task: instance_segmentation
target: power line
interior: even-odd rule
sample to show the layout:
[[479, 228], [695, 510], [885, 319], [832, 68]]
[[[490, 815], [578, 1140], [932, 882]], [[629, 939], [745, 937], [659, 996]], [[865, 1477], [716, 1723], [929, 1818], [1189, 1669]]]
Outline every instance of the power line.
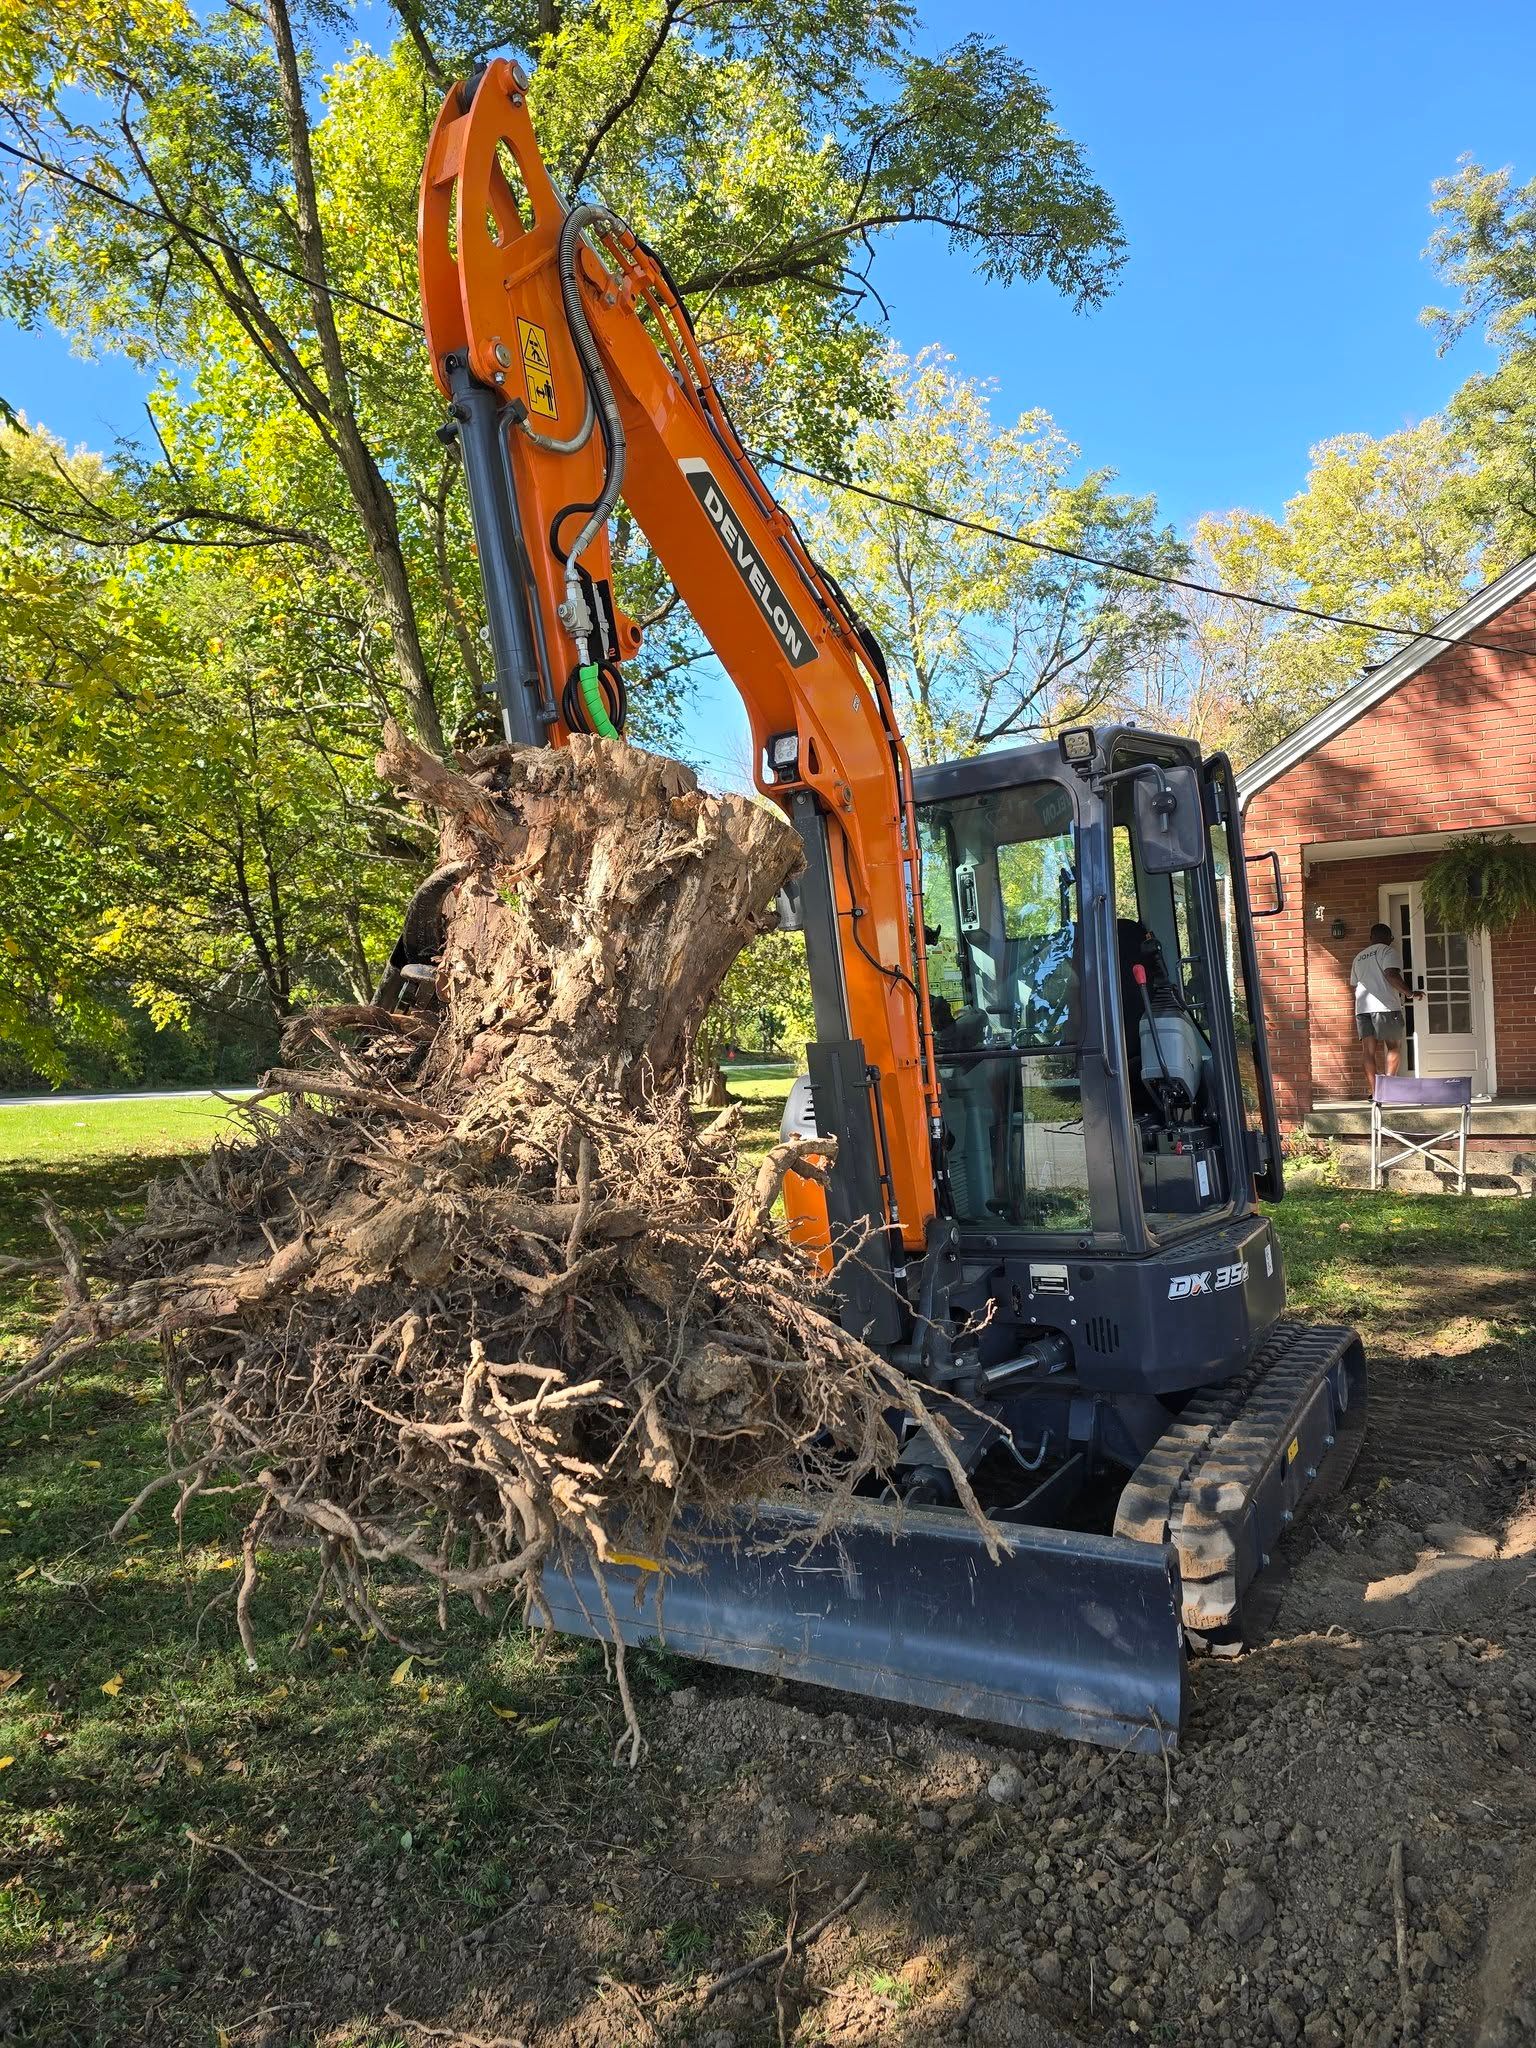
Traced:
[[[177, 222], [176, 229], [190, 239], [214, 247], [248, 265], [273, 272], [328, 297], [358, 306], [417, 335], [423, 333], [420, 324], [359, 294], [315, 278], [273, 259], [247, 251], [219, 236], [197, 228], [186, 222]], [[0, 138], [0, 151], [18, 160], [36, 166], [48, 176], [68, 182], [90, 194], [154, 224], [160, 224], [165, 216], [65, 167]]]
[[1229, 589], [1164, 571], [1153, 570], [1054, 544], [857, 483], [829, 477], [776, 456], [764, 455], [754, 459], [830, 489], [841, 491], [964, 530], [1060, 558], [1148, 582], [1310, 619], [1335, 626], [1504, 654], [1536, 652], [1536, 645], [1511, 642], [1489, 642], [1439, 633], [1431, 629], [1366, 620], [1332, 613], [1294, 602]]

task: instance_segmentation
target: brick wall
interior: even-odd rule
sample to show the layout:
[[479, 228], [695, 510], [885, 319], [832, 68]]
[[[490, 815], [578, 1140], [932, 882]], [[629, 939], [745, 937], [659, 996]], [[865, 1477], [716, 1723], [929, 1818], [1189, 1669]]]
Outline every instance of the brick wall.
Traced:
[[[1281, 1120], [1290, 1126], [1304, 1117], [1316, 1096], [1360, 1093], [1364, 1073], [1344, 1031], [1352, 1035], [1352, 1002], [1345, 1011], [1339, 991], [1350, 959], [1374, 920], [1377, 881], [1419, 878], [1428, 862], [1425, 856], [1392, 856], [1389, 875], [1372, 862], [1320, 863], [1304, 884], [1304, 850], [1319, 842], [1499, 828], [1536, 822], [1536, 657], [1461, 645], [1446, 649], [1398, 689], [1254, 797], [1245, 812], [1247, 850], [1279, 852], [1287, 897], [1287, 912], [1256, 925]], [[1493, 942], [1499, 1094], [1536, 1091], [1536, 930], [1523, 925]], [[1478, 630], [1476, 639], [1536, 642], [1536, 595], [1526, 595]], [[1335, 943], [1308, 913], [1319, 899], [1334, 913], [1331, 887], [1355, 891], [1343, 914], [1351, 936]], [[1262, 869], [1252, 869], [1256, 897], [1267, 888]]]

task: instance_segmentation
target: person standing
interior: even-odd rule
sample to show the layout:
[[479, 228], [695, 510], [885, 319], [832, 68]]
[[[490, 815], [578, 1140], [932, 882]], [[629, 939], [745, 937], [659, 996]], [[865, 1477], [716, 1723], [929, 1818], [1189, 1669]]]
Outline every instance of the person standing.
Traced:
[[1373, 1094], [1377, 1075], [1395, 1076], [1399, 1072], [1405, 1027], [1405, 1004], [1412, 1000], [1412, 992], [1404, 977], [1390, 927], [1380, 922], [1371, 927], [1369, 944], [1355, 955], [1350, 967], [1350, 981], [1354, 994], [1357, 1031], [1364, 1061], [1368, 1096]]

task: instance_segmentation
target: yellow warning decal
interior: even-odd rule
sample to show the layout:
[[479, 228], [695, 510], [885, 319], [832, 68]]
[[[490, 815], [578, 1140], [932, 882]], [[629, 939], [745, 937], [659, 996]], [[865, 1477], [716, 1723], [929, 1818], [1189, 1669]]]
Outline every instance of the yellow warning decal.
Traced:
[[557, 405], [550, 367], [550, 354], [547, 333], [543, 327], [519, 317], [517, 323], [520, 350], [523, 366], [525, 386], [530, 411], [551, 419], [556, 417]]
[[1299, 1438], [1293, 1438], [1288, 1447], [1286, 1457], [1288, 1466], [1299, 1458], [1300, 1450]]

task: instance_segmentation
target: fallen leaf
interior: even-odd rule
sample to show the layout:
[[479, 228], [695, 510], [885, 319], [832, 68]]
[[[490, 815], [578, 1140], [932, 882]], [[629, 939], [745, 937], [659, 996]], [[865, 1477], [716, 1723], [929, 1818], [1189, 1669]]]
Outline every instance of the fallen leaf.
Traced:
[[98, 1961], [105, 1957], [113, 1944], [114, 1937], [110, 1932], [90, 1951], [89, 1960]]
[[100, 1689], [103, 1694], [113, 1697], [117, 1696], [121, 1691], [124, 1681], [121, 1673], [116, 1673], [102, 1684]]
[[188, 1773], [195, 1777], [200, 1777], [203, 1773], [205, 1768], [202, 1761], [190, 1753], [183, 1753], [182, 1762]]
[[227, 1773], [237, 1775], [245, 1774], [246, 1764], [244, 1759], [240, 1757], [231, 1757], [225, 1761], [224, 1768]]
[[418, 1688], [418, 1699], [424, 1705], [429, 1701], [431, 1693], [431, 1687], [429, 1682], [423, 1681]]
[[31, 1509], [34, 1504], [30, 1499], [18, 1499], [16, 1505], [18, 1509]]
[[553, 1733], [561, 1724], [562, 1717], [557, 1716], [545, 1721], [528, 1727], [520, 1731], [526, 1739], [540, 1739]]
[[397, 1666], [391, 1674], [390, 1683], [392, 1687], [403, 1687], [409, 1678], [414, 1660], [413, 1656], [407, 1655]]
[[413, 1835], [411, 1831], [403, 1831], [399, 1838], [400, 1849], [409, 1853], [413, 1845]]
[[14, 1764], [15, 1760], [14, 1755], [7, 1755], [0, 1758], [0, 1771], [10, 1767]]
[[333, 1646], [331, 1654], [337, 1659], [344, 1658], [349, 1654], [348, 1649], [344, 1646]]
[[518, 1710], [505, 1708], [492, 1704], [490, 1710], [497, 1718], [507, 1721], [515, 1721], [521, 1718]]
[[91, 1459], [81, 1461], [82, 1469], [93, 1471], [97, 1471], [102, 1469], [102, 1461]]
[[15, 1583], [19, 1584], [24, 1582], [36, 1573], [38, 1567], [34, 1564], [27, 1567], [16, 1576]]
[[126, 1539], [127, 1545], [137, 1545], [145, 1543], [151, 1540], [151, 1536], [150, 1532], [144, 1532]]
[[600, 1900], [592, 1900], [592, 1910], [597, 1913], [610, 1914], [616, 1913], [618, 1909], [610, 1903]]
[[286, 1684], [281, 1684], [268, 1695], [269, 1700], [274, 1703], [279, 1703], [286, 1700], [289, 1696], [289, 1689]]
[[215, 1568], [222, 1571], [235, 1569], [236, 1561], [233, 1557], [225, 1557], [218, 1559]]
[[20, 1670], [8, 1670], [0, 1669], [0, 1694], [7, 1692], [20, 1683], [23, 1675]]

